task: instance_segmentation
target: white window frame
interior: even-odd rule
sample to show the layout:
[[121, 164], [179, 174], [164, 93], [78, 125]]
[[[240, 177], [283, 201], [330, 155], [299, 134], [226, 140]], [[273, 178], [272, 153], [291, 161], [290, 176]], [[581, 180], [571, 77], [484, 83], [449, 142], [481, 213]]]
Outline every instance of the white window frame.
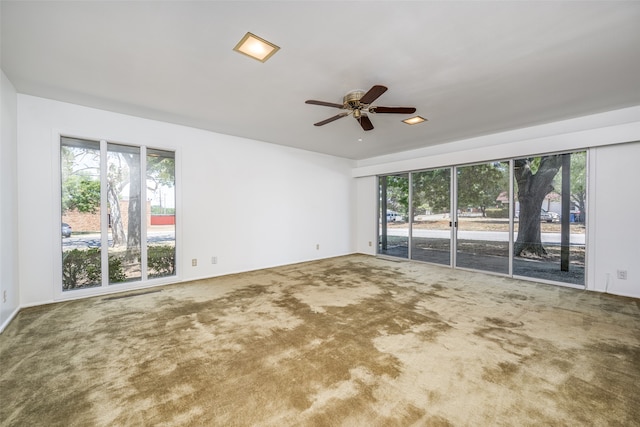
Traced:
[[[124, 142], [119, 139], [100, 137], [58, 130], [54, 130], [52, 134], [52, 158], [54, 176], [51, 180], [53, 191], [52, 234], [53, 238], [52, 247], [54, 255], [53, 301], [58, 301], [78, 299], [170, 284], [182, 281], [182, 243], [181, 162], [180, 152], [177, 147]], [[140, 148], [142, 183], [146, 182], [146, 158], [147, 148], [173, 152], [175, 157], [174, 185], [175, 195], [175, 265], [176, 275], [149, 279], [147, 275], [147, 246], [146, 203], [142, 203], [141, 212], [141, 224], [143, 224], [141, 231], [141, 260], [142, 275], [141, 280], [109, 285], [108, 280], [108, 269], [102, 269], [102, 285], [89, 288], [64, 291], [62, 285], [62, 240], [60, 234], [61, 212], [61, 140], [64, 137], [100, 142], [101, 182], [106, 182], [107, 166], [107, 143], [131, 146]], [[101, 209], [101, 248], [108, 248], [108, 214], [107, 209]], [[105, 185], [101, 185], [101, 205], [106, 206], [107, 193]], [[108, 265], [108, 250], [101, 250], [102, 265]], [[141, 194], [141, 199], [146, 201], [146, 185], [142, 185]]]

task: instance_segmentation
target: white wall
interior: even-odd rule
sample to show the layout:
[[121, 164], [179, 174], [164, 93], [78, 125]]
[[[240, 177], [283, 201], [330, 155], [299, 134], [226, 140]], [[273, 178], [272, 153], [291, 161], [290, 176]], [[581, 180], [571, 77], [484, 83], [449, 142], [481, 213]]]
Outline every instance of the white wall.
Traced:
[[15, 89], [3, 72], [0, 71], [0, 209], [0, 333], [17, 312], [19, 305], [18, 254], [18, 240], [17, 231], [18, 225], [17, 204], [17, 171], [16, 167], [17, 159], [17, 97]]
[[357, 206], [356, 211], [358, 217], [356, 235], [356, 241], [357, 251], [364, 254], [375, 255], [377, 250], [377, 205], [378, 183], [375, 176], [369, 176], [357, 179]]
[[[629, 296], [640, 297], [640, 226], [638, 222], [640, 215], [640, 170], [638, 166], [640, 159], [640, 141], [629, 144], [601, 147], [592, 150], [592, 171], [593, 175], [595, 204], [591, 213], [595, 220], [591, 232], [591, 241], [593, 248], [592, 285], [594, 290]], [[618, 279], [617, 270], [627, 270], [627, 280]]]
[[[18, 149], [19, 233], [20, 237], [19, 260], [21, 304], [25, 306], [50, 302], [56, 298], [56, 287], [60, 285], [55, 273], [59, 258], [60, 226], [56, 215], [59, 193], [54, 179], [59, 172], [57, 163], [58, 133], [177, 150], [178, 209], [179, 271], [181, 281], [347, 254], [355, 251], [354, 234], [355, 181], [351, 176], [353, 161], [172, 124], [143, 119], [20, 94], [18, 98]], [[191, 258], [198, 258], [198, 267], [191, 267]], [[212, 255], [218, 258], [218, 264], [211, 264]]]
[[[640, 227], [634, 220], [640, 212], [640, 170], [637, 165], [640, 156], [640, 137], [640, 106], [503, 133], [359, 161], [354, 171], [358, 191], [370, 192], [370, 196], [358, 194], [358, 205], [359, 221], [356, 238], [358, 250], [365, 253], [372, 253], [366, 247], [363, 251], [363, 242], [376, 241], [376, 221], [367, 216], [367, 212], [376, 212], [377, 206], [375, 182], [371, 181], [372, 175], [407, 171], [568, 150], [590, 148], [590, 168], [588, 202], [587, 289], [640, 298]], [[617, 270], [627, 270], [627, 280], [617, 279]]]

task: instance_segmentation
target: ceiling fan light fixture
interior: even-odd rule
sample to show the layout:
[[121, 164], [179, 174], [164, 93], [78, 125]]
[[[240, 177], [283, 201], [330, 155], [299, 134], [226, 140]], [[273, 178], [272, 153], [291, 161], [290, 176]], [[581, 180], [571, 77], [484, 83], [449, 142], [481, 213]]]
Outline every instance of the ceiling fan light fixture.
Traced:
[[249, 32], [248, 31], [233, 49], [235, 51], [250, 57], [264, 63], [280, 49], [278, 46]]
[[415, 116], [401, 121], [409, 125], [413, 125], [421, 123], [425, 121], [427, 121], [428, 120], [420, 116]]
[[[343, 98], [343, 104], [314, 100], [306, 100], [305, 104], [319, 105], [346, 110], [339, 114], [314, 124], [314, 126], [322, 126], [348, 115], [352, 115], [360, 125], [364, 131], [370, 131], [375, 128], [368, 115], [369, 114], [400, 114], [407, 115], [416, 113], [416, 107], [393, 107], [375, 106], [371, 105], [374, 101], [387, 91], [387, 87], [380, 85], [374, 85], [366, 92], [359, 90], [354, 90], [347, 93]], [[426, 119], [418, 116], [412, 120], [426, 121]], [[414, 123], [410, 121], [404, 121], [413, 125]]]

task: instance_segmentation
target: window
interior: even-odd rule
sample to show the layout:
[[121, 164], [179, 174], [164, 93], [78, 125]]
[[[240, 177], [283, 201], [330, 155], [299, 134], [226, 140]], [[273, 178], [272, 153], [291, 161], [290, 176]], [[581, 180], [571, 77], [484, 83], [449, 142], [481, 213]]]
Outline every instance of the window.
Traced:
[[147, 234], [147, 269], [149, 278], [171, 276], [176, 274], [175, 257], [175, 221], [176, 217], [175, 206], [175, 153], [166, 151], [147, 149], [146, 173], [147, 193], [150, 204], [150, 223]]
[[412, 235], [411, 258], [417, 260], [446, 265], [451, 265], [451, 217], [450, 213], [451, 205], [451, 167], [426, 171], [411, 173], [412, 187]]
[[141, 256], [142, 212], [141, 197], [140, 148], [114, 144], [107, 144], [107, 208], [109, 213], [108, 242], [108, 255], [110, 267], [109, 283], [114, 284], [129, 281], [136, 281], [142, 279]]
[[101, 237], [101, 193], [102, 189], [101, 178], [101, 155], [99, 142], [66, 138], [62, 138], [61, 149], [61, 168], [62, 246], [62, 287], [64, 291], [101, 286], [102, 282]]
[[586, 151], [552, 154], [413, 172], [408, 174], [379, 176], [379, 236], [378, 254], [521, 277], [585, 286], [586, 229], [585, 225], [586, 199]]
[[514, 204], [515, 208], [514, 235], [514, 252], [513, 275], [583, 285], [585, 280], [585, 268], [586, 230], [585, 223], [586, 201], [586, 151], [557, 154], [514, 159]]
[[456, 251], [455, 258], [457, 267], [468, 268], [505, 274], [509, 274], [509, 233], [510, 229], [509, 214], [509, 192], [510, 170], [509, 162], [503, 161], [456, 167], [456, 194], [457, 198], [456, 241]]
[[408, 244], [409, 238], [407, 233], [409, 212], [408, 205], [408, 187], [409, 179], [407, 174], [384, 176], [379, 178], [379, 226], [378, 253], [397, 257], [408, 258]]
[[61, 208], [62, 290], [66, 291], [144, 281], [153, 278], [176, 275], [175, 214], [175, 153], [168, 151], [96, 141], [62, 137], [60, 146], [61, 172]]

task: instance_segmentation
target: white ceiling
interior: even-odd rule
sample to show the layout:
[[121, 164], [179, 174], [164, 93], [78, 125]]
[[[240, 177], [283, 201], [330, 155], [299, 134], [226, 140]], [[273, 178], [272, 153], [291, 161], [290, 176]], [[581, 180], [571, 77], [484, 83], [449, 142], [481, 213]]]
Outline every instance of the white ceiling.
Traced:
[[[220, 2], [154, 1], [122, 2], [1, 1], [2, 68], [18, 92], [350, 158], [360, 159], [640, 104], [640, 2], [524, 1], [452, 1], [404, 2], [396, 1], [324, 2], [296, 1]], [[407, 116], [381, 114], [370, 117], [376, 129], [365, 133], [351, 116], [317, 128], [312, 124], [336, 114], [341, 110], [303, 103], [308, 99], [341, 103], [343, 94], [353, 89], [368, 89], [376, 83], [390, 88], [374, 104], [388, 106], [413, 106], [428, 122], [410, 127], [399, 121]], [[231, 50], [248, 30], [282, 47], [267, 63], [260, 63]]]

